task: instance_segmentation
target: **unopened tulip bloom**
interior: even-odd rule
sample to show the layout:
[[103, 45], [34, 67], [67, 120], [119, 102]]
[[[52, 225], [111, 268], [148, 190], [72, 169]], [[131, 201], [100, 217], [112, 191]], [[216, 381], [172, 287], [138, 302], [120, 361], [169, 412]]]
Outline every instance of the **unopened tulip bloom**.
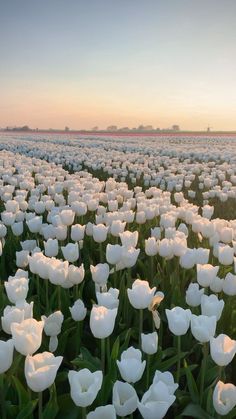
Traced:
[[117, 308], [111, 309], [109, 309], [103, 306], [93, 305], [90, 316], [90, 328], [92, 333], [94, 337], [101, 339], [103, 339], [111, 335], [113, 331], [117, 314]]
[[[8, 341], [4, 341], [0, 340], [0, 374], [1, 374], [7, 371], [11, 366], [13, 361], [13, 357], [14, 347], [13, 339], [9, 339]], [[3, 390], [2, 388], [1, 391]]]
[[75, 224], [77, 225], [72, 225], [71, 230], [71, 240], [80, 242], [79, 241], [84, 239], [85, 227], [85, 225]]
[[55, 260], [51, 260], [51, 264], [49, 266], [49, 279], [52, 284], [57, 285], [61, 285], [68, 279], [68, 275], [69, 265], [68, 261], [61, 262], [60, 260], [54, 259]]
[[202, 343], [208, 342], [212, 336], [213, 337], [215, 335], [216, 327], [216, 317], [214, 316], [209, 317], [207, 316], [201, 315], [197, 316], [192, 314], [191, 321], [191, 331], [195, 339]]
[[115, 237], [119, 237], [119, 234], [122, 234], [124, 231], [126, 224], [126, 222], [122, 222], [119, 220], [113, 220], [111, 226], [111, 234]]
[[48, 242], [44, 242], [45, 254], [48, 257], [56, 257], [58, 253], [59, 249], [58, 245], [58, 241], [59, 240], [50, 238], [46, 241]]
[[86, 317], [87, 311], [87, 310], [82, 300], [81, 299], [77, 299], [79, 300], [76, 300], [73, 306], [69, 308], [71, 315], [74, 321], [82, 321]]
[[177, 385], [179, 384], [174, 382], [174, 378], [172, 374], [168, 371], [162, 372], [158, 370], [156, 370], [153, 380], [153, 384], [155, 384], [161, 381], [162, 382], [167, 385], [170, 394], [174, 394], [174, 393], [177, 389], [179, 385]]
[[28, 266], [29, 260], [28, 262], [29, 251], [24, 250], [20, 250], [22, 251], [16, 252], [16, 266], [22, 268], [26, 268]]
[[188, 248], [183, 256], [182, 254], [179, 262], [181, 267], [185, 269], [192, 269], [196, 262], [195, 249], [192, 249]]
[[116, 265], [116, 269], [118, 270], [126, 268], [130, 268], [134, 266], [136, 264], [140, 251], [140, 249], [137, 249], [133, 247], [126, 248], [125, 246], [122, 246], [122, 253], [120, 262]]
[[218, 414], [224, 416], [228, 414], [236, 405], [236, 386], [230, 383], [223, 383], [222, 381], [218, 381], [218, 382], [215, 387], [213, 394], [213, 404], [214, 408]]
[[40, 230], [42, 226], [42, 216], [35, 216], [35, 217], [27, 221], [26, 222], [31, 233], [38, 233]]
[[3, 315], [1, 318], [2, 328], [6, 334], [11, 334], [11, 325], [13, 322], [16, 323], [21, 323], [24, 319], [24, 311], [14, 306], [9, 306], [9, 305], [4, 308]]
[[78, 260], [79, 256], [79, 247], [77, 242], [75, 243], [69, 243], [65, 246], [62, 246], [61, 249], [64, 257], [67, 261], [72, 263]]
[[93, 281], [97, 284], [101, 286], [106, 284], [109, 276], [110, 268], [109, 270], [109, 266], [107, 263], [101, 264], [103, 263], [100, 263], [95, 266], [91, 265], [90, 264], [90, 269], [92, 276]]
[[138, 231], [130, 232], [131, 231], [126, 231], [124, 232], [119, 234], [123, 246], [124, 246], [127, 248], [131, 248], [131, 247], [135, 248], [137, 246], [138, 238]]
[[30, 319], [23, 320], [20, 324], [16, 323], [11, 323], [11, 329], [14, 345], [17, 351], [23, 355], [31, 355], [38, 350], [41, 345], [42, 339], [42, 334], [44, 323], [43, 321], [36, 321], [34, 318]]
[[47, 317], [45, 316], [41, 316], [41, 318], [44, 323], [44, 331], [47, 336], [50, 336], [49, 349], [52, 353], [53, 352], [57, 349], [58, 343], [57, 335], [60, 334], [62, 325], [64, 318], [63, 313], [62, 315], [61, 311], [56, 311]]
[[118, 245], [119, 244], [115, 245], [108, 244], [106, 248], [106, 259], [108, 263], [112, 264], [116, 264], [121, 260], [122, 254], [122, 246]]
[[11, 228], [14, 235], [18, 237], [19, 236], [23, 233], [23, 222], [21, 221], [17, 222], [15, 222], [15, 223], [11, 225]]
[[190, 283], [188, 288], [186, 291], [186, 298], [185, 296], [186, 302], [187, 304], [192, 307], [196, 307], [200, 305], [201, 301], [201, 298], [204, 293], [204, 288], [200, 289], [198, 283]]
[[210, 249], [202, 248], [199, 248], [195, 249], [195, 263], [198, 264], [204, 265], [208, 264], [209, 257], [210, 251]]
[[173, 257], [173, 251], [172, 240], [165, 238], [159, 242], [159, 255], [162, 257], [169, 259]]
[[213, 266], [210, 264], [208, 264], [200, 265], [198, 263], [197, 268], [197, 281], [201, 287], [208, 287], [213, 281], [217, 275], [217, 274], [219, 270], [219, 266]]
[[140, 380], [142, 376], [145, 369], [146, 363], [146, 361], [142, 361], [142, 354], [140, 350], [133, 347], [129, 347], [128, 349], [122, 352], [121, 357], [121, 361], [117, 361], [117, 365], [119, 369], [119, 371], [123, 380], [129, 383], [134, 383]]
[[236, 275], [234, 275], [230, 272], [228, 272], [223, 282], [223, 292], [227, 295], [232, 296], [236, 295]]
[[224, 334], [221, 334], [215, 338], [213, 336], [210, 340], [210, 350], [211, 356], [213, 360], [217, 365], [221, 366], [225, 366], [229, 364], [231, 362], [235, 355], [236, 351], [236, 341], [231, 339], [230, 338], [230, 337]]
[[71, 397], [76, 405], [82, 407], [86, 407], [92, 404], [96, 398], [99, 391], [101, 389], [103, 377], [102, 371], [96, 371], [92, 373], [86, 368], [85, 368], [77, 372], [75, 371], [69, 371], [68, 376], [71, 392], [70, 390]]
[[26, 298], [28, 293], [29, 285], [28, 286], [29, 281], [27, 278], [23, 277], [22, 278], [18, 277], [9, 277], [8, 281], [5, 281], [4, 284], [9, 301], [14, 304], [18, 301], [24, 301]]
[[108, 232], [108, 227], [102, 224], [97, 224], [99, 225], [93, 225], [93, 238], [95, 242], [100, 243], [104, 242], [106, 240]]
[[212, 291], [216, 293], [220, 293], [223, 289], [224, 280], [223, 278], [219, 278], [217, 275], [213, 280], [211, 284], [210, 285], [211, 292]]
[[166, 414], [169, 408], [174, 402], [176, 398], [174, 395], [170, 394], [168, 388], [164, 382], [160, 381], [158, 383], [152, 384], [147, 392], [143, 396], [141, 402], [138, 402], [138, 408], [141, 414], [144, 419], [162, 419]]
[[60, 217], [62, 222], [65, 226], [69, 226], [73, 224], [75, 215], [74, 211], [71, 210], [71, 209], [61, 210]]
[[32, 391], [37, 392], [41, 392], [45, 390], [51, 386], [54, 382], [56, 377], [57, 371], [61, 364], [63, 357], [61, 356], [55, 357], [52, 353], [48, 352], [43, 352], [33, 356], [27, 355], [25, 362], [25, 369], [24, 367], [26, 381], [28, 386]]
[[24, 316], [24, 320], [33, 317], [33, 308], [34, 302], [32, 301], [31, 303], [27, 303], [27, 301], [23, 301], [25, 300], [16, 302], [16, 308], [21, 310], [23, 312]]
[[82, 263], [80, 267], [78, 267], [73, 265], [69, 265], [68, 270], [68, 279], [73, 285], [77, 285], [79, 284], [83, 281], [85, 273], [84, 266]]
[[158, 346], [158, 336], [157, 332], [152, 332], [154, 333], [149, 333], [147, 334], [141, 333], [141, 347], [143, 352], [149, 355], [151, 355], [157, 352]]
[[149, 256], [155, 256], [158, 252], [158, 243], [154, 237], [150, 237], [146, 240], [145, 241], [145, 253]]
[[119, 302], [119, 298], [118, 300], [119, 294], [119, 290], [115, 288], [110, 288], [108, 292], [96, 292], [96, 294], [98, 305], [103, 306], [109, 309], [118, 308]]
[[210, 294], [212, 295], [203, 295], [201, 298], [201, 313], [206, 316], [216, 316], [217, 322], [220, 318], [224, 307], [224, 303], [225, 304], [223, 300], [219, 300], [217, 296], [214, 294]]
[[128, 296], [130, 303], [134, 308], [139, 309], [143, 309], [147, 308], [150, 304], [155, 293], [156, 289], [156, 287], [150, 288], [149, 285], [148, 281], [136, 279], [132, 285], [132, 289], [127, 289]]
[[226, 246], [220, 246], [218, 250], [218, 256], [219, 262], [223, 265], [230, 265], [233, 263], [234, 255], [234, 249], [228, 245], [224, 245]]
[[126, 382], [117, 381], [114, 383], [113, 390], [112, 401], [117, 415], [123, 417], [130, 415], [134, 412], [137, 408], [138, 399], [137, 394], [133, 386], [130, 384]]
[[167, 309], [165, 310], [168, 322], [168, 326], [170, 330], [174, 335], [179, 336], [185, 335], [190, 325], [191, 315], [191, 311], [188, 309], [184, 310], [183, 308], [179, 307], [175, 307], [171, 310]]

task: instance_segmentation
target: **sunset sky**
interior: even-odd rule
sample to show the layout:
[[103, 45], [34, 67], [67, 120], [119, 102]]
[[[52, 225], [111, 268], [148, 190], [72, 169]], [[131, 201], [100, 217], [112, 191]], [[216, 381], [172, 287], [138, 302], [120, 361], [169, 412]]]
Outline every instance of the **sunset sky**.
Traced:
[[236, 0], [45, 0], [0, 0], [0, 127], [28, 124], [31, 128], [63, 128], [67, 125], [72, 129], [89, 129], [96, 125], [103, 129], [111, 124], [133, 127], [142, 124], [162, 128], [177, 124], [183, 129], [206, 129], [208, 124], [216, 130], [236, 130]]

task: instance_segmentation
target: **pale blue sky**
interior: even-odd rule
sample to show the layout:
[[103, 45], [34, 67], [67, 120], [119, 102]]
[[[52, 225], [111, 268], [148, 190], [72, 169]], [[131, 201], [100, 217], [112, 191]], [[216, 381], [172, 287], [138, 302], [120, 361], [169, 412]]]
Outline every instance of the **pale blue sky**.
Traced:
[[236, 129], [236, 0], [72, 0], [0, 0], [0, 126], [26, 123], [33, 127], [45, 128], [52, 127], [90, 128], [95, 125], [105, 127], [110, 124], [136, 126], [142, 123], [165, 127], [177, 123], [187, 129], [203, 129], [209, 124], [216, 129]]

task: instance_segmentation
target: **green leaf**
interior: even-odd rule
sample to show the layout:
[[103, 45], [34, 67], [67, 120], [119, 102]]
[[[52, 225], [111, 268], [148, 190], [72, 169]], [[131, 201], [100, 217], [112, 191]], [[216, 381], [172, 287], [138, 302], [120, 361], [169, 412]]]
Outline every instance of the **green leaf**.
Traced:
[[17, 416], [16, 419], [26, 419], [33, 416], [31, 416], [31, 415], [36, 407], [38, 403], [38, 399], [34, 399], [34, 400], [28, 402], [25, 407], [22, 408], [20, 412]]
[[45, 419], [54, 419], [57, 415], [59, 408], [58, 409], [57, 396], [55, 382], [50, 388], [50, 398], [44, 410], [43, 411], [42, 418]]
[[201, 406], [194, 404], [189, 404], [184, 410], [181, 415], [183, 416], [187, 416], [191, 418], [204, 419], [213, 419], [213, 417], [207, 414], [201, 407]]
[[235, 419], [236, 417], [236, 408], [232, 409], [234, 410], [230, 410], [232, 411], [228, 413], [227, 418], [228, 419]]
[[71, 398], [69, 394], [64, 394], [58, 397], [59, 412], [58, 410], [58, 412], [57, 419], [78, 419], [78, 407], [76, 406], [75, 405]]
[[183, 358], [189, 353], [185, 352], [181, 352], [180, 355], [176, 355], [163, 362], [161, 362], [160, 367], [162, 371], [166, 371], [167, 370], [174, 365], [177, 364], [178, 360]]
[[113, 360], [117, 360], [119, 355], [120, 344], [120, 340], [119, 335], [113, 345], [111, 353], [111, 357]]
[[199, 401], [199, 394], [197, 386], [196, 381], [195, 381], [191, 371], [185, 359], [184, 361], [184, 369], [186, 374], [187, 382], [188, 387], [191, 398], [194, 403], [198, 403]]
[[92, 356], [90, 352], [85, 347], [81, 347], [81, 355], [72, 361], [73, 364], [81, 368], [86, 368], [90, 369], [90, 371], [94, 372], [94, 371], [102, 369], [101, 368], [101, 361], [97, 358]]
[[19, 406], [21, 410], [23, 406], [24, 405], [26, 405], [28, 403], [29, 399], [29, 395], [27, 391], [23, 386], [19, 380], [16, 376], [12, 376], [11, 378], [16, 388], [18, 396], [19, 402]]

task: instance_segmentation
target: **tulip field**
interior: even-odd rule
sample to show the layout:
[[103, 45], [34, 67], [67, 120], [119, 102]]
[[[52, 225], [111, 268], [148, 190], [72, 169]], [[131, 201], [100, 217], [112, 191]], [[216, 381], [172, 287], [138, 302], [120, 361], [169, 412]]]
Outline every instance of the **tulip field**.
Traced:
[[0, 139], [0, 341], [0, 419], [11, 419], [112, 419], [119, 418], [169, 419], [189, 418], [210, 419], [223, 417], [231, 419], [236, 417], [236, 135], [185, 136], [181, 135], [135, 136], [88, 135], [0, 132]]

